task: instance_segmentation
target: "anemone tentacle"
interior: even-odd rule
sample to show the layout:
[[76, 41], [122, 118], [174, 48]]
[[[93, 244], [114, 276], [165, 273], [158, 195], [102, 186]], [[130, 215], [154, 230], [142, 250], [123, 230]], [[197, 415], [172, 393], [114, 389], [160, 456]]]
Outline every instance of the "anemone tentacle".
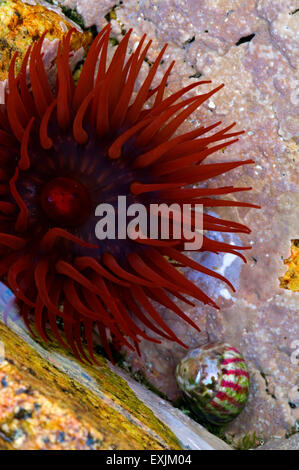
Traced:
[[[205, 94], [187, 97], [191, 90], [210, 81], [198, 81], [165, 98], [164, 92], [174, 61], [168, 68], [158, 85], [152, 86], [167, 46], [163, 48], [152, 65], [147, 76], [136, 92], [136, 82], [151, 44], [143, 35], [134, 52], [128, 53], [131, 29], [119, 44], [109, 65], [107, 59], [110, 28], [108, 24], [95, 39], [86, 58], [79, 80], [76, 85], [69, 65], [71, 30], [61, 42], [57, 54], [57, 88], [52, 89], [43, 64], [42, 47], [44, 36], [28, 49], [19, 73], [15, 75], [16, 54], [11, 62], [5, 103], [0, 109], [0, 273], [4, 282], [13, 290], [20, 307], [20, 312], [29, 329], [32, 319], [39, 334], [47, 342], [49, 330], [64, 347], [69, 347], [78, 358], [94, 362], [93, 333], [95, 329], [111, 360], [110, 343], [138, 350], [141, 338], [157, 343], [163, 338], [185, 345], [166, 324], [158, 310], [157, 303], [165, 307], [197, 329], [196, 325], [175, 302], [176, 298], [193, 306], [190, 296], [217, 308], [216, 304], [201, 289], [186, 278], [178, 267], [187, 267], [221, 280], [233, 289], [229, 281], [183, 254], [185, 238], [169, 241], [142, 237], [132, 240], [124, 239], [99, 241], [95, 235], [95, 210], [99, 203], [110, 203], [115, 207], [119, 195], [126, 195], [130, 203], [142, 203], [149, 209], [151, 203], [201, 204], [205, 207], [257, 207], [252, 204], [224, 199], [218, 197], [252, 189], [229, 186], [217, 188], [191, 187], [243, 165], [251, 164], [252, 160], [217, 163], [204, 163], [210, 155], [236, 142], [241, 132], [231, 131], [235, 124], [219, 130], [220, 122], [198, 128], [184, 134], [176, 135], [178, 128], [194, 111], [220, 89], [223, 84]], [[204, 230], [247, 234], [251, 231], [244, 225], [204, 213]], [[205, 233], [200, 251], [232, 253], [246, 260], [241, 252], [249, 248], [212, 240]], [[62, 319], [64, 333], [58, 326], [57, 319]], [[90, 357], [83, 350], [86, 342]], [[169, 224], [176, 223], [174, 215]], [[192, 229], [195, 224], [193, 211]]]

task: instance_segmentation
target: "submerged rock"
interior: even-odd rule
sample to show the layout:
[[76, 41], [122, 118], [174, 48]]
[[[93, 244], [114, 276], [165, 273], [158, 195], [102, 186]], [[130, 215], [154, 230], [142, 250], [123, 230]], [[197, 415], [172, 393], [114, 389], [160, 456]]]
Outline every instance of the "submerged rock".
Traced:
[[0, 322], [0, 339], [4, 356], [0, 360], [0, 448], [31, 450], [46, 449], [50, 450], [61, 449], [73, 450], [104, 449], [138, 450], [149, 449], [180, 449], [181, 445], [170, 429], [161, 422], [149, 408], [140, 401], [123, 378], [111, 371], [106, 360], [97, 355], [99, 367], [80, 364], [70, 356], [64, 355], [57, 344], [49, 350], [45, 349], [38, 339], [32, 340], [16, 317], [12, 326], [15, 332]]
[[[41, 449], [52, 450], [60, 449], [71, 450], [170, 450], [186, 449], [207, 450], [215, 449], [230, 450], [229, 446], [203, 428], [166, 401], [155, 395], [96, 352], [97, 365], [78, 362], [71, 353], [67, 353], [54, 339], [49, 347], [37, 337], [33, 338], [28, 332], [13, 307], [11, 292], [0, 283], [0, 449], [37, 450]], [[4, 304], [10, 311], [7, 325], [2, 324]]]

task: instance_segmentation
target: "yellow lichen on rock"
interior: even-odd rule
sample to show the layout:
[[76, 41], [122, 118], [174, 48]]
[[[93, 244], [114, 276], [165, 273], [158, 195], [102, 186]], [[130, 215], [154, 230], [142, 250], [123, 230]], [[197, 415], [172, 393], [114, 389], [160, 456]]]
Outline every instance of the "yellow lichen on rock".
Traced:
[[151, 410], [139, 400], [124, 379], [112, 372], [108, 366], [107, 360], [96, 354], [100, 367], [80, 364], [71, 354], [65, 351], [54, 341], [49, 350], [38, 344], [39, 338], [34, 339], [16, 322], [13, 326], [18, 333], [13, 331], [2, 323], [0, 318], [0, 341], [4, 346], [5, 360], [0, 361], [0, 449], [5, 448], [23, 450], [56, 450], [60, 449], [101, 450], [119, 449], [124, 450], [158, 450], [181, 449], [180, 445], [171, 430], [159, 420]]
[[291, 255], [288, 259], [284, 260], [284, 263], [288, 266], [288, 270], [283, 277], [280, 278], [280, 287], [290, 290], [294, 292], [299, 292], [299, 239], [294, 239], [296, 240], [292, 240]]
[[[44, 32], [47, 32], [46, 38], [50, 40], [60, 39], [74, 26], [67, 18], [59, 15], [56, 11], [49, 9], [45, 6], [38, 4], [33, 5], [24, 3], [20, 0], [0, 0], [0, 81], [6, 80], [10, 61], [16, 51], [19, 55], [17, 63], [17, 67], [19, 66], [29, 45], [40, 38]], [[75, 52], [82, 47], [86, 50], [92, 41], [92, 36], [90, 32], [80, 32], [79, 30], [72, 35], [71, 46]]]

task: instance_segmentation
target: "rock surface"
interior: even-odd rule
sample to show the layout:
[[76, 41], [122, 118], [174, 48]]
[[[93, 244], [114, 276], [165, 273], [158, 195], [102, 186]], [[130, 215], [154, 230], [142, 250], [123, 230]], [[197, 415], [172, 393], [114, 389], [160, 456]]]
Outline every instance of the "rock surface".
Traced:
[[299, 434], [296, 434], [287, 439], [273, 439], [269, 441], [264, 445], [255, 450], [299, 450]]
[[[225, 215], [250, 226], [252, 230], [251, 236], [241, 241], [252, 246], [246, 266], [230, 255], [216, 256], [202, 254], [199, 259], [208, 266], [227, 276], [235, 285], [237, 292], [232, 294], [224, 286], [194, 274], [189, 274], [220, 304], [220, 312], [200, 304], [185, 311], [200, 327], [203, 333], [199, 334], [165, 311], [164, 315], [174, 332], [193, 348], [210, 340], [226, 340], [241, 350], [248, 362], [251, 378], [251, 392], [248, 405], [238, 419], [229, 426], [227, 432], [239, 436], [253, 432], [265, 439], [275, 436], [283, 436], [299, 419], [299, 365], [296, 355], [299, 342], [299, 295], [279, 288], [279, 278], [286, 271], [282, 260], [290, 256], [291, 239], [298, 238], [299, 198], [298, 150], [299, 136], [299, 83], [298, 62], [299, 32], [299, 0], [165, 0], [124, 0], [111, 15], [114, 36], [120, 39], [123, 32], [133, 26], [132, 47], [145, 32], [153, 41], [153, 47], [148, 59], [152, 60], [161, 46], [167, 41], [169, 45], [162, 71], [172, 59], [176, 59], [176, 66], [167, 86], [170, 92], [195, 80], [199, 76], [212, 79], [214, 86], [224, 82], [226, 86], [190, 119], [184, 128], [221, 119], [224, 125], [234, 121], [247, 132], [234, 147], [213, 158], [227, 160], [242, 158], [253, 158], [256, 164], [217, 179], [213, 184], [252, 186], [253, 192], [238, 197], [242, 200], [249, 200], [262, 206], [260, 211], [239, 208], [222, 211]], [[175, 365], [184, 355], [183, 349], [166, 341], [159, 346], [143, 342], [141, 358], [129, 355], [127, 359], [136, 370], [142, 369], [150, 381], [173, 400], [178, 394], [174, 376]], [[92, 11], [95, 16], [108, 13], [109, 2], [76, 0], [76, 6], [89, 23]], [[95, 21], [102, 26], [103, 17], [96, 17]], [[230, 239], [235, 243], [241, 242], [238, 236]]]
[[90, 2], [90, 0], [64, 0], [59, 2], [60, 3], [69, 8], [76, 9], [78, 13], [84, 17], [85, 26], [88, 27], [95, 25], [100, 29], [106, 24], [105, 16], [116, 4], [115, 0], [104, 0], [98, 1], [98, 0]]
[[[0, 312], [0, 449], [39, 450], [138, 450], [189, 449], [206, 450], [217, 449], [230, 450], [230, 447], [179, 411], [134, 381], [125, 373], [118, 368], [113, 366], [101, 356], [96, 355], [98, 366], [78, 363], [71, 354], [67, 355], [55, 341], [49, 348], [29, 335], [21, 320], [15, 315], [13, 320], [8, 320], [8, 327], [1, 323], [2, 316]], [[11, 293], [1, 286], [1, 298], [11, 299]]]

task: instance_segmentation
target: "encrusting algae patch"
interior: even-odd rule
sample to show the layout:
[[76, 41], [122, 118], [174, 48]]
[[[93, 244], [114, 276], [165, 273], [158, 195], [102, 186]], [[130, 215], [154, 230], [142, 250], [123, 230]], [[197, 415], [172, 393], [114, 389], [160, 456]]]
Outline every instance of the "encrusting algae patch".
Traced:
[[[62, 39], [66, 32], [75, 27], [68, 19], [42, 5], [37, 4], [35, 5], [24, 3], [20, 0], [0, 0], [0, 81], [6, 80], [10, 62], [15, 52], [18, 52], [17, 70], [29, 46], [36, 41], [47, 31], [46, 38], [51, 41], [55, 39]], [[72, 35], [71, 44], [71, 49], [75, 51], [83, 47], [86, 52], [92, 40], [92, 35], [89, 31], [81, 32], [79, 30]]]
[[290, 290], [294, 292], [299, 292], [299, 239], [293, 239], [291, 247], [291, 255], [288, 259], [284, 260], [284, 264], [288, 265], [288, 270], [283, 277], [280, 278], [280, 287]]

